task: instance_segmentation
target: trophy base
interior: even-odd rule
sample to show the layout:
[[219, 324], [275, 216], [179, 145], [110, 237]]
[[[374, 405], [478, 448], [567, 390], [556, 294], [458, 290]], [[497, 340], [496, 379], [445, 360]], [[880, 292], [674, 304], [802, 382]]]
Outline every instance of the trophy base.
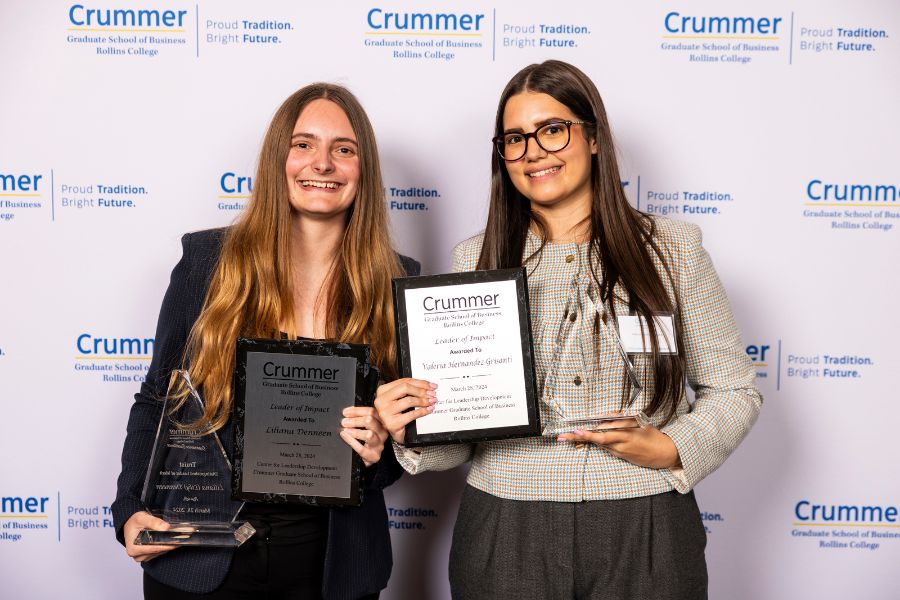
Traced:
[[[650, 424], [642, 413], [631, 414], [597, 415], [592, 417], [580, 418], [564, 418], [546, 423], [541, 435], [546, 436], [555, 436], [565, 433], [570, 433], [577, 429], [581, 430], [598, 432], [637, 428]], [[621, 422], [614, 426], [610, 423], [615, 421]]]
[[257, 532], [249, 522], [229, 522], [227, 523], [172, 523], [169, 530], [162, 531], [146, 529], [141, 530], [134, 542], [137, 545], [165, 545], [188, 546], [217, 547], [238, 547]]

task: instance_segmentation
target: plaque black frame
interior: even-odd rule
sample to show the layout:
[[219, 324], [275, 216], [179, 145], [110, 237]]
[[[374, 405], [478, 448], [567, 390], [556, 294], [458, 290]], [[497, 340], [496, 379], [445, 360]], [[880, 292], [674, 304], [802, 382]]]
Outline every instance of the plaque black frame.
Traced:
[[297, 503], [315, 506], [359, 506], [363, 500], [362, 470], [364, 465], [361, 457], [348, 445], [347, 450], [351, 455], [351, 489], [349, 498], [243, 491], [242, 486], [246, 405], [246, 369], [248, 353], [257, 353], [347, 357], [356, 359], [354, 406], [372, 406], [378, 382], [378, 371], [370, 362], [370, 349], [368, 345], [329, 342], [303, 339], [262, 339], [238, 338], [236, 345], [236, 353], [234, 377], [234, 405], [232, 417], [234, 421], [234, 455], [232, 475], [232, 495], [233, 499], [269, 503]]
[[415, 419], [406, 427], [405, 446], [423, 446], [453, 443], [466, 443], [537, 436], [541, 435], [540, 414], [537, 401], [537, 388], [526, 269], [522, 268], [481, 271], [473, 271], [425, 276], [397, 278], [391, 280], [395, 310], [395, 324], [398, 352], [398, 370], [401, 377], [411, 377], [410, 335], [405, 295], [406, 290], [427, 287], [449, 287], [457, 285], [510, 281], [515, 281], [516, 288], [519, 330], [528, 418], [526, 425], [453, 431], [418, 435]]

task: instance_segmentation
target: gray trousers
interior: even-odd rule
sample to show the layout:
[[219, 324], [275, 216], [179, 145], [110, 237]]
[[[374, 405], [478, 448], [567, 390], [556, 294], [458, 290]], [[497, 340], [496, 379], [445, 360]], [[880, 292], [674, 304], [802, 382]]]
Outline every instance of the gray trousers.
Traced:
[[574, 503], [506, 500], [466, 486], [453, 535], [449, 566], [451, 590], [454, 600], [482, 600], [498, 598], [548, 600], [683, 600], [706, 599], [708, 582], [705, 555], [706, 535], [693, 493], [683, 495], [673, 492], [637, 498]]

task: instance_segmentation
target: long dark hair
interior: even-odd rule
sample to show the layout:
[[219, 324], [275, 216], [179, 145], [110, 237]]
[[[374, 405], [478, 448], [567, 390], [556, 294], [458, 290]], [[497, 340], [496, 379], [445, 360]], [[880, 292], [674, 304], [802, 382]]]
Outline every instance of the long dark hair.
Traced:
[[[626, 291], [629, 309], [647, 320], [652, 347], [653, 395], [644, 412], [649, 416], [662, 411], [664, 423], [671, 420], [684, 393], [685, 361], [681, 342], [677, 354], [661, 354], [657, 341], [654, 315], [662, 312], [675, 314], [676, 340], [683, 340], [679, 303], [668, 295], [661, 273], [654, 267], [653, 255], [657, 258], [674, 293], [678, 294], [666, 257], [654, 238], [655, 228], [653, 220], [630, 205], [623, 191], [611, 133], [602, 99], [593, 82], [579, 69], [565, 62], [550, 60], [525, 67], [512, 78], [501, 95], [496, 117], [494, 136], [503, 134], [503, 113], [511, 96], [524, 92], [544, 93], [566, 106], [578, 119], [595, 125], [583, 125], [584, 136], [597, 143], [598, 152], [592, 156], [591, 171], [592, 195], [590, 214], [590, 270], [600, 292], [600, 298], [615, 321], [615, 291], [618, 284]], [[529, 227], [534, 223], [542, 239], [540, 249], [523, 261], [527, 263], [539, 255], [547, 239], [547, 228], [542, 219], [531, 210], [530, 201], [515, 188], [500, 156], [495, 151], [492, 155], [492, 175], [490, 208], [477, 269], [509, 268], [521, 266]], [[625, 377], [625, 396], [629, 395], [631, 388], [630, 378]], [[599, 326], [599, 315], [595, 315], [595, 332]]]

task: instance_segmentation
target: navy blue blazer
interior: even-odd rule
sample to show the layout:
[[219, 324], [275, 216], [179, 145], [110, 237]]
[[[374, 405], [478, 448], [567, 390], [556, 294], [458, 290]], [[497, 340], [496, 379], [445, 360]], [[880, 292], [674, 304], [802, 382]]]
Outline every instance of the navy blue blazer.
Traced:
[[[189, 332], [200, 313], [220, 252], [226, 229], [214, 229], [183, 235], [183, 256], [173, 270], [159, 316], [151, 365], [130, 412], [122, 458], [122, 470], [118, 478], [116, 498], [111, 507], [117, 539], [124, 544], [123, 525], [134, 513], [143, 510], [140, 496], [158, 424], [171, 370], [180, 367]], [[382, 489], [397, 480], [403, 472], [396, 460], [390, 444], [386, 444], [381, 460], [365, 470], [364, 502], [358, 507], [330, 509], [322, 594], [325, 599], [353, 599], [378, 592], [386, 587], [393, 566], [386, 510]], [[148, 574], [164, 584], [193, 593], [209, 593], [222, 583], [230, 567], [234, 549], [193, 547], [169, 552], [141, 564]], [[233, 429], [230, 421], [218, 433], [230, 456], [233, 448]], [[408, 275], [418, 275], [421, 267], [415, 260], [401, 256], [402, 266]], [[229, 480], [220, 482], [230, 491], [232, 485]]]

